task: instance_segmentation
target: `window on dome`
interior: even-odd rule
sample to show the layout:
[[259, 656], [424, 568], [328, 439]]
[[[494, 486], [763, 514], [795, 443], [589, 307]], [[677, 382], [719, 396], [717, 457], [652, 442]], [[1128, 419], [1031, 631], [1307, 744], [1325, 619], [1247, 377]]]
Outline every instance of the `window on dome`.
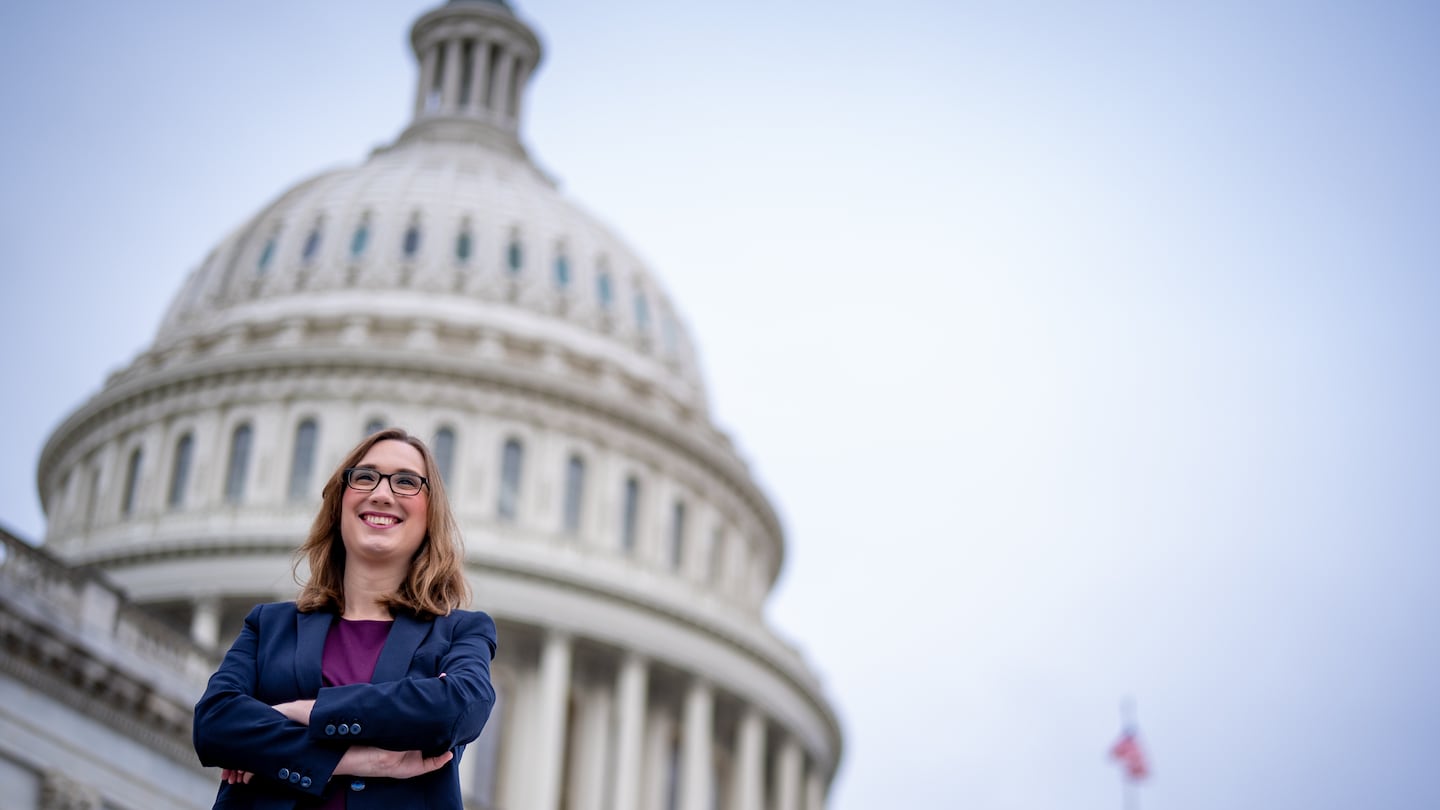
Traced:
[[621, 533], [621, 546], [623, 551], [628, 554], [634, 552], [637, 544], [640, 491], [640, 484], [634, 476], [630, 476], [625, 480]]
[[185, 497], [188, 487], [188, 482], [192, 461], [194, 441], [192, 435], [187, 433], [177, 442], [174, 453], [170, 483], [167, 502], [171, 508], [179, 508], [183, 506]]
[[257, 273], [262, 275], [266, 272], [275, 252], [278, 236], [273, 234], [267, 241], [263, 248], [256, 265], [256, 269]]
[[247, 423], [239, 426], [233, 431], [224, 492], [225, 500], [231, 504], [240, 504], [244, 498], [253, 433], [251, 426]]
[[386, 420], [382, 417], [376, 417], [367, 422], [365, 426], [362, 438], [370, 436], [384, 429], [386, 425]]
[[563, 509], [563, 528], [566, 533], [573, 535], [579, 532], [581, 520], [585, 471], [584, 460], [577, 455], [572, 455], [568, 461], [566, 470], [565, 491]]
[[661, 334], [662, 348], [665, 354], [672, 355], [676, 353], [677, 345], [677, 336], [678, 328], [674, 319], [668, 312], [662, 314], [661, 323]]
[[407, 229], [403, 238], [402, 248], [405, 259], [413, 259], [418, 252], [421, 240], [421, 236], [419, 224], [412, 222]]
[[122, 515], [128, 517], [133, 515], [143, 458], [141, 449], [137, 448], [132, 453], [129, 460], [123, 493], [121, 508]]
[[506, 441], [503, 447], [500, 483], [497, 505], [497, 513], [500, 519], [507, 522], [513, 521], [518, 513], [523, 455], [523, 449], [519, 440], [512, 438]]
[[649, 328], [649, 313], [648, 302], [643, 292], [638, 289], [635, 293], [633, 303], [636, 329], [641, 332], [646, 332]]
[[563, 244], [557, 246], [557, 251], [554, 266], [555, 283], [559, 288], [563, 289], [567, 288], [570, 282], [570, 269], [567, 256], [566, 258]]
[[288, 498], [292, 501], [305, 501], [310, 493], [316, 447], [318, 436], [318, 426], [316, 420], [307, 418], [300, 423], [296, 429], [288, 487]]
[[602, 308], [610, 311], [613, 301], [613, 292], [611, 275], [605, 262], [602, 258], [597, 264], [596, 285], [596, 294]]
[[471, 257], [473, 246], [473, 239], [468, 221], [462, 225], [462, 229], [456, 238], [455, 247], [455, 258], [459, 264], [468, 264]]
[[684, 502], [678, 500], [673, 504], [672, 513], [668, 563], [672, 569], [678, 570], [682, 563], [684, 551], [686, 509]]
[[317, 254], [320, 246], [321, 238], [321, 228], [318, 222], [308, 235], [302, 251], [302, 259], [306, 262], [313, 261]]
[[506, 261], [509, 271], [513, 274], [518, 274], [521, 270], [523, 266], [523, 251], [518, 233], [512, 232], [506, 253]]
[[453, 463], [455, 439], [454, 431], [448, 427], [442, 427], [436, 431], [431, 448], [439, 476], [445, 482], [449, 482], [453, 469]]
[[369, 234], [368, 219], [363, 217], [352, 237], [350, 248], [350, 254], [352, 258], [357, 259], [363, 256], [367, 246]]

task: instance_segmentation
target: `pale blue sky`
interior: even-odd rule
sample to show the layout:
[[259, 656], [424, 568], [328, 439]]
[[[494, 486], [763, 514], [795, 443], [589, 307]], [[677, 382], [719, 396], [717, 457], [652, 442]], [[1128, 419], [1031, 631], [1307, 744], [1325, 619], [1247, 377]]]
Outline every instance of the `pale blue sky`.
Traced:
[[[1117, 732], [1120, 696], [1133, 693], [1156, 776], [1142, 791], [1145, 809], [1440, 807], [1440, 498], [1440, 285], [1439, 12], [1427, 3], [732, 2], [705, 4], [531, 0], [517, 5], [549, 50], [529, 95], [526, 143], [573, 197], [621, 233], [666, 283], [698, 338], [719, 423], [734, 435], [786, 520], [791, 555], [769, 612], [782, 634], [799, 640], [838, 705], [848, 738], [831, 808], [1114, 808], [1121, 802], [1117, 774], [1103, 754]], [[180, 280], [221, 237], [289, 185], [326, 167], [355, 163], [405, 125], [414, 78], [407, 27], [431, 2], [29, 3], [0, 10], [1, 263], [6, 292], [2, 437], [13, 453], [0, 478], [0, 522], [31, 538], [43, 534], [33, 467], [50, 429], [147, 344]]]

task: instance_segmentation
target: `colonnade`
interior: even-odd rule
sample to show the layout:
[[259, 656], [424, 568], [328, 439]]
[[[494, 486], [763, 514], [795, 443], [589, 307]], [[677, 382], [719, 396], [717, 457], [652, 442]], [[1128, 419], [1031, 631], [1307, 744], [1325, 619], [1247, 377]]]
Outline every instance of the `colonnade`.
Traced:
[[[477, 742], [479, 756], [464, 764], [462, 772], [467, 795], [475, 806], [505, 810], [823, 810], [827, 777], [799, 739], [760, 709], [696, 673], [683, 673], [630, 651], [599, 652], [569, 633], [541, 630], [536, 645], [507, 662], [504, 651], [495, 663], [499, 702], [485, 734], [498, 736], [499, 745]], [[498, 762], [483, 761], [485, 756], [498, 756]]]

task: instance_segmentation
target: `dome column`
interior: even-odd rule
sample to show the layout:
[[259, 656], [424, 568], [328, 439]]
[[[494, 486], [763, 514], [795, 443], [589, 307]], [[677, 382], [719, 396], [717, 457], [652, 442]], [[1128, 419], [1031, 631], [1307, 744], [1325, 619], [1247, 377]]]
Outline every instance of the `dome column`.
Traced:
[[823, 777], [816, 763], [812, 761], [808, 770], [806, 780], [804, 810], [824, 810], [825, 785]]
[[492, 110], [497, 120], [505, 124], [511, 123], [513, 119], [510, 113], [511, 100], [515, 61], [515, 55], [502, 47], [496, 73], [494, 77], [494, 93], [492, 99]]
[[705, 810], [709, 809], [714, 777], [713, 760], [713, 730], [714, 694], [709, 684], [697, 679], [690, 683], [686, 693], [683, 707], [680, 761], [680, 810]]
[[792, 736], [787, 735], [779, 751], [778, 775], [774, 805], [775, 810], [801, 810], [801, 785], [804, 757], [798, 741]]
[[212, 650], [219, 644], [220, 616], [220, 601], [217, 595], [205, 595], [197, 598], [194, 602], [190, 625], [190, 636], [197, 644]]
[[746, 706], [737, 730], [736, 761], [732, 779], [732, 810], [764, 810], [764, 773], [765, 719], [755, 706]]
[[449, 39], [444, 42], [440, 112], [444, 114], [455, 114], [460, 111], [461, 103], [459, 97], [462, 48], [463, 44], [460, 39]]
[[485, 97], [485, 89], [490, 78], [487, 72], [491, 50], [495, 46], [489, 40], [482, 38], [475, 40], [472, 53], [471, 73], [467, 96], [463, 101], [464, 108], [472, 113], [482, 110]]
[[420, 58], [421, 64], [418, 89], [416, 93], [414, 115], [416, 120], [425, 114], [434, 80], [439, 54], [439, 45], [426, 48]]
[[534, 769], [530, 775], [534, 782], [534, 809], [539, 810], [559, 810], [561, 795], [562, 769], [572, 662], [573, 644], [568, 635], [552, 630], [546, 637], [541, 652], [538, 677], [539, 681], [538, 707], [533, 745]]
[[628, 653], [621, 662], [616, 685], [617, 728], [612, 799], [610, 806], [614, 808], [637, 808], [640, 792], [643, 734], [645, 728], [648, 676], [646, 663], [638, 654]]

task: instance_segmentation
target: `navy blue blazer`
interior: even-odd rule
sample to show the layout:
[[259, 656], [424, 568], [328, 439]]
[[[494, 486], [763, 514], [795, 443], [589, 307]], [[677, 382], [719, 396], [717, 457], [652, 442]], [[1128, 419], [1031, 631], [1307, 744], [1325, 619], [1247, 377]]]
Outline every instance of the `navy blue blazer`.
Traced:
[[[255, 606], [195, 708], [193, 742], [202, 765], [253, 772], [250, 784], [221, 784], [214, 808], [230, 810], [286, 810], [311, 805], [321, 794], [348, 745], [367, 745], [398, 751], [419, 749], [428, 757], [455, 749], [455, 757], [441, 769], [409, 779], [336, 777], [348, 794], [349, 810], [462, 809], [458, 772], [463, 746], [479, 736], [495, 701], [488, 668], [497, 644], [494, 621], [483, 612], [459, 611], [429, 621], [398, 613], [376, 664], [371, 683], [322, 688], [321, 666], [324, 643], [335, 616], [329, 612], [302, 613], [290, 602]], [[297, 699], [315, 699], [308, 727], [286, 718], [270, 706]]]

